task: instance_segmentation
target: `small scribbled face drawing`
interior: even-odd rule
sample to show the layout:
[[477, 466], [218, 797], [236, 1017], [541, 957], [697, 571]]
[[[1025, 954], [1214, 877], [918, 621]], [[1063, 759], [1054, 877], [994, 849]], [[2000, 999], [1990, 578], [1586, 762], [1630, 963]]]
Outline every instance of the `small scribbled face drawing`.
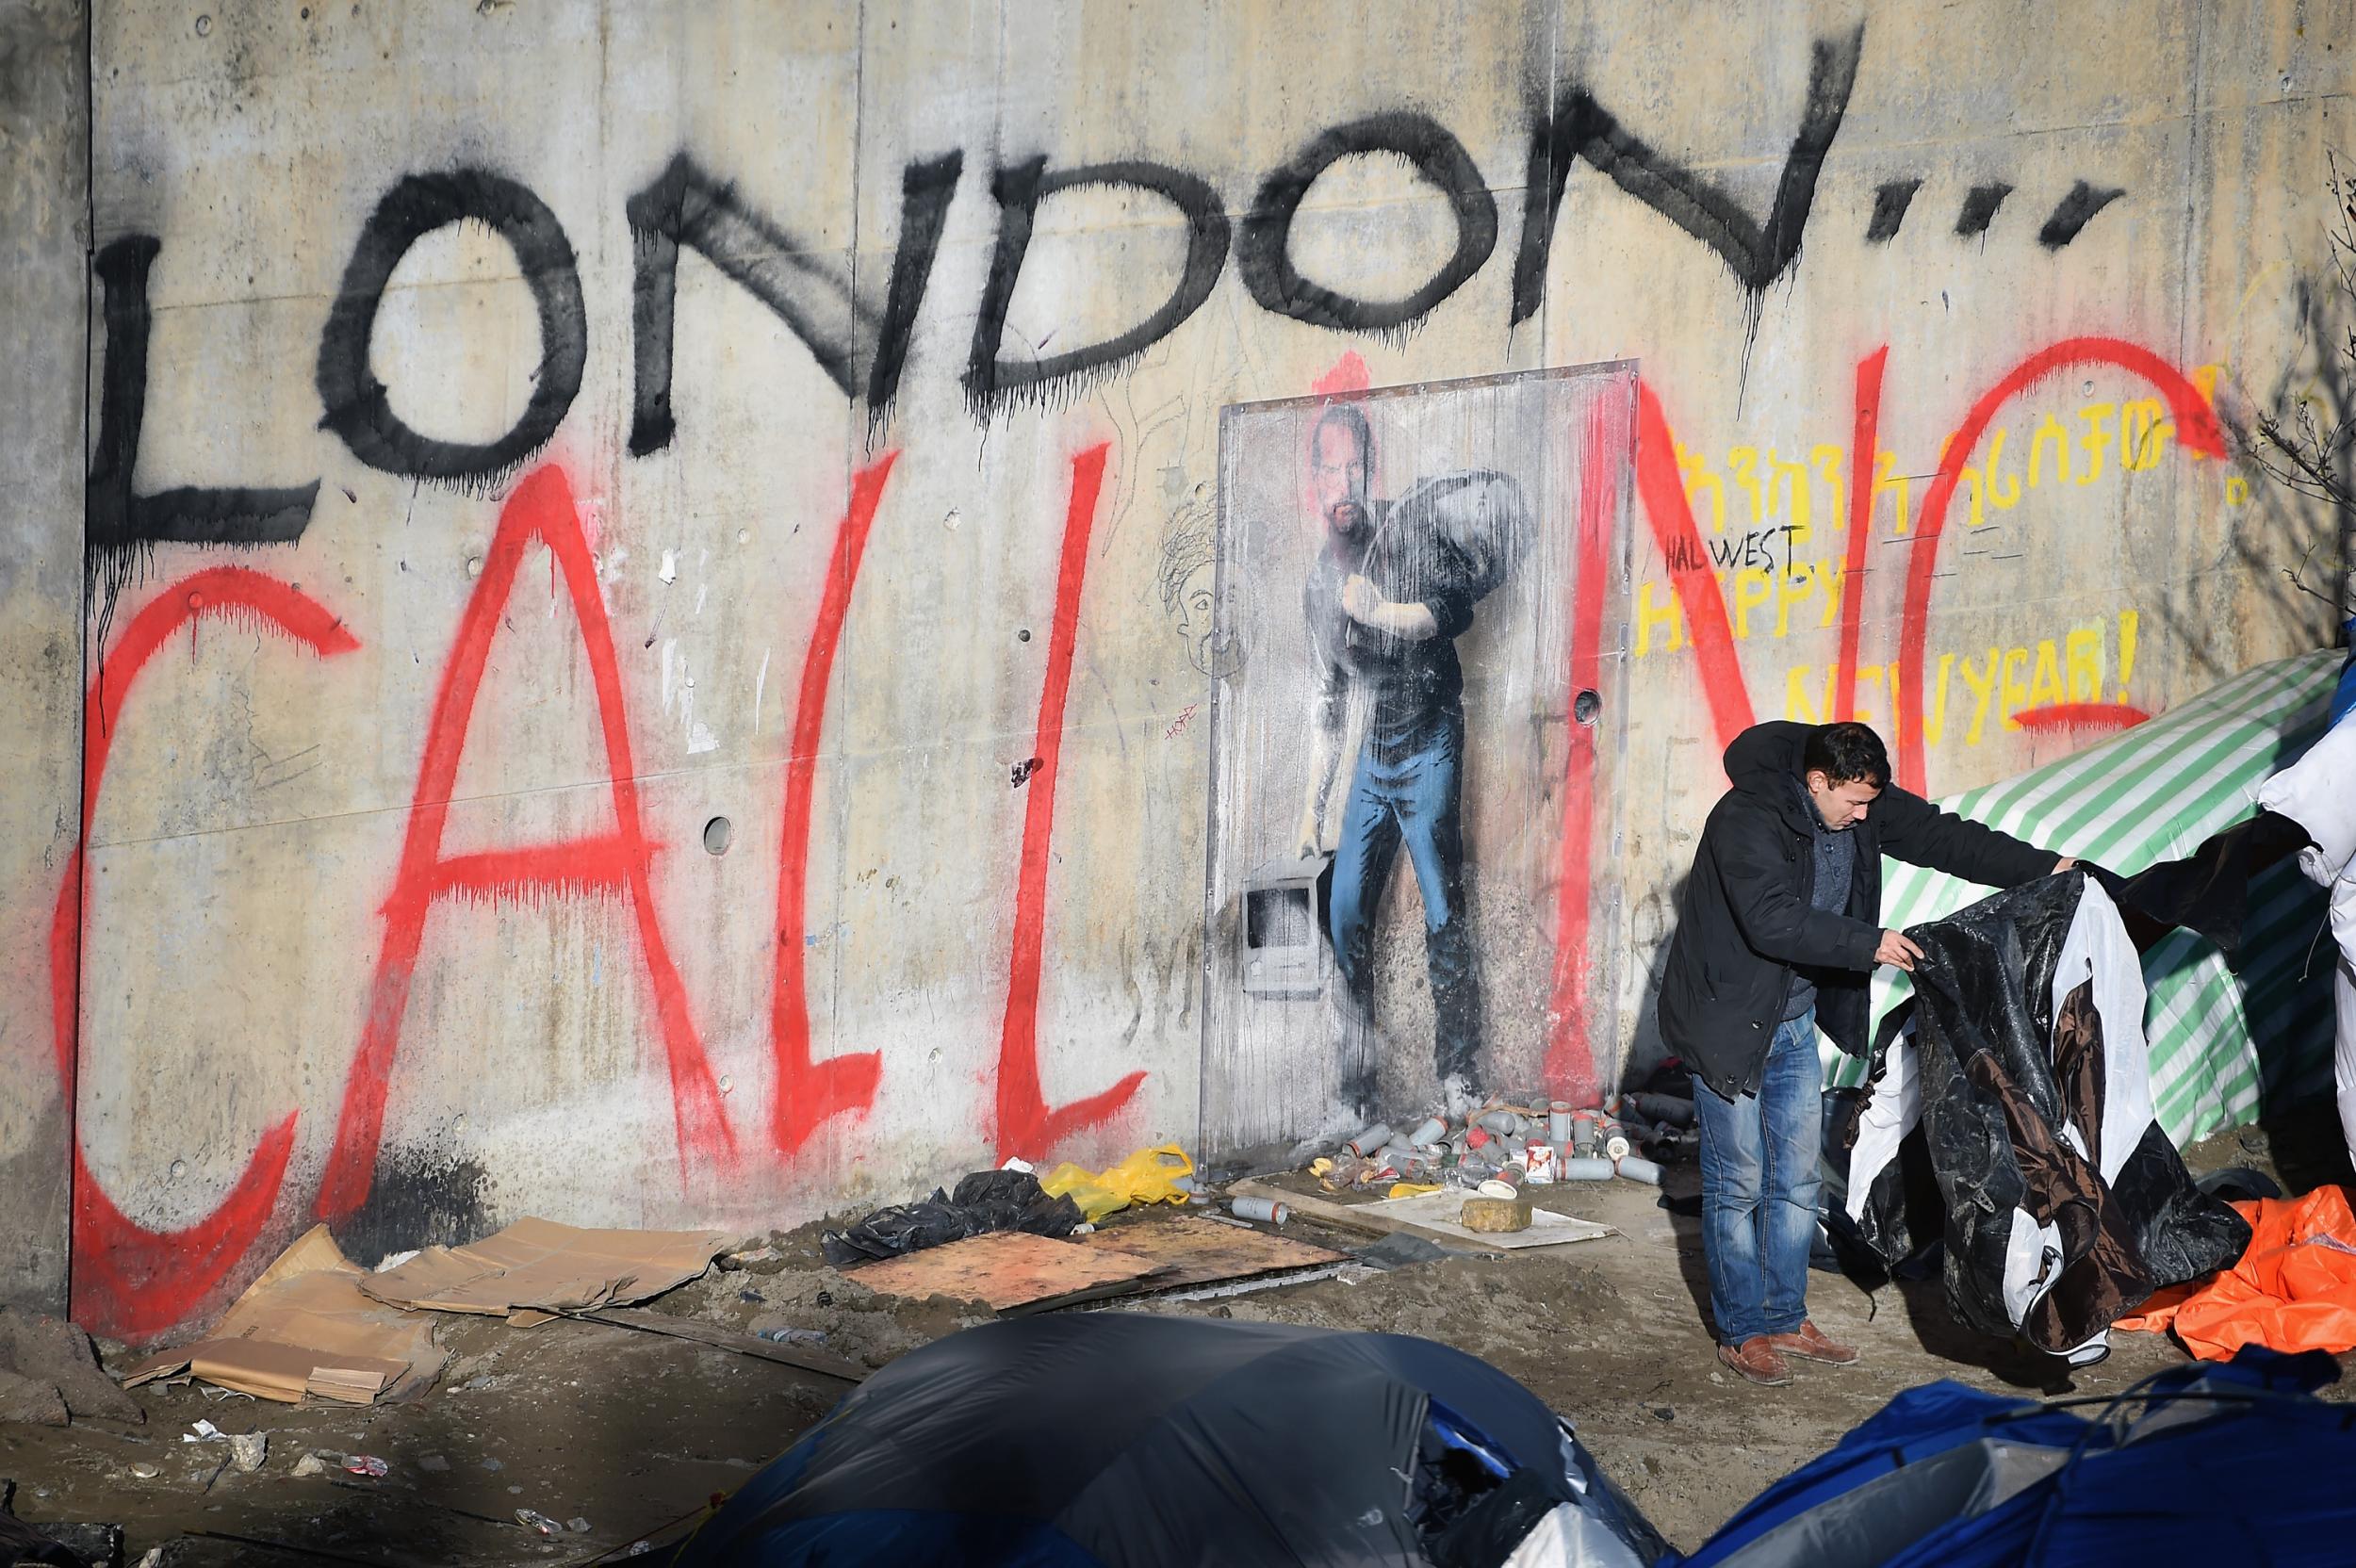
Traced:
[[1226, 678], [1241, 672], [1245, 662], [1242, 641], [1232, 634], [1221, 635], [1216, 625], [1215, 571], [1207, 563], [1189, 575], [1183, 589], [1178, 608], [1181, 634], [1186, 639], [1189, 660], [1197, 670], [1215, 678]]

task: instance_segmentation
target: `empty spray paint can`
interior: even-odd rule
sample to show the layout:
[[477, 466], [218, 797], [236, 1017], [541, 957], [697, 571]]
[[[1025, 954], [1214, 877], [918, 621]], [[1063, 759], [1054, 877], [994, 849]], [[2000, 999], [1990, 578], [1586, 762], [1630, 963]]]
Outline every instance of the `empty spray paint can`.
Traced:
[[1255, 1197], [1239, 1197], [1231, 1200], [1231, 1212], [1238, 1218], [1260, 1221], [1281, 1226], [1288, 1221], [1290, 1215], [1289, 1205], [1278, 1200]]
[[1595, 1156], [1580, 1156], [1561, 1161], [1559, 1167], [1559, 1179], [1563, 1182], [1599, 1182], [1611, 1180], [1615, 1173], [1612, 1162]]
[[1661, 1184], [1661, 1168], [1654, 1162], [1632, 1154], [1620, 1158], [1616, 1163], [1617, 1174], [1630, 1180], [1656, 1186]]
[[1629, 1107], [1655, 1123], [1675, 1127], [1688, 1127], [1693, 1125], [1696, 1113], [1693, 1100], [1669, 1095], [1649, 1093], [1634, 1093], [1628, 1097]]
[[1599, 1119], [1597, 1125], [1599, 1151], [1603, 1156], [1615, 1161], [1632, 1152], [1634, 1145], [1617, 1119], [1607, 1116]]
[[1549, 1184], [1557, 1179], [1558, 1162], [1556, 1149], [1550, 1144], [1541, 1140], [1533, 1140], [1527, 1144], [1524, 1153], [1528, 1183], [1532, 1185]]
[[1371, 1155], [1388, 1142], [1392, 1135], [1387, 1124], [1377, 1122], [1348, 1141], [1348, 1146], [1351, 1152], [1362, 1156]]
[[1440, 1118], [1429, 1118], [1415, 1128], [1406, 1140], [1412, 1146], [1422, 1147], [1443, 1142], [1448, 1136], [1448, 1124]]
[[1496, 1110], [1484, 1114], [1479, 1118], [1479, 1124], [1496, 1135], [1504, 1136], [1517, 1132], [1517, 1124], [1520, 1119], [1513, 1112], [1503, 1110]]
[[1551, 1102], [1547, 1119], [1548, 1139], [1560, 1150], [1567, 1151], [1574, 1146], [1576, 1132], [1575, 1109], [1570, 1102], [1557, 1100]]
[[1479, 1196], [1498, 1199], [1510, 1200], [1518, 1196], [1517, 1188], [1512, 1184], [1499, 1178], [1492, 1178], [1481, 1183], [1476, 1190]]

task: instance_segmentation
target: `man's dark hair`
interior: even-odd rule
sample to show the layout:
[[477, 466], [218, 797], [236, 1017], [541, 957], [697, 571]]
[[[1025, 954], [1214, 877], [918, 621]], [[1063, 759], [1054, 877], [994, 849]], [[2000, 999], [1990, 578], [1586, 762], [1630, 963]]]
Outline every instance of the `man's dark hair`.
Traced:
[[1822, 771], [1830, 786], [1860, 781], [1870, 783], [1877, 790], [1887, 787], [1890, 774], [1888, 753], [1881, 739], [1870, 727], [1853, 721], [1820, 726], [1808, 737], [1803, 752], [1803, 774]]
[[1327, 425], [1335, 425], [1350, 431], [1354, 440], [1364, 474], [1370, 482], [1374, 462], [1373, 439], [1369, 423], [1363, 410], [1355, 401], [1330, 402], [1322, 412], [1312, 433], [1312, 449], [1313, 455]]

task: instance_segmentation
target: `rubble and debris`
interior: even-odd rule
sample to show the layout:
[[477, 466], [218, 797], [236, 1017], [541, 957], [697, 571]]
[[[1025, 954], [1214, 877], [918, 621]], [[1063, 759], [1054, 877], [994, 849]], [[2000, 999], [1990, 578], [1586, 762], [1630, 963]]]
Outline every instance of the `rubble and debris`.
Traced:
[[73, 1417], [94, 1417], [134, 1423], [144, 1421], [144, 1411], [101, 1371], [86, 1333], [71, 1322], [0, 1307], [0, 1422], [15, 1421], [62, 1427]]
[[995, 1170], [972, 1173], [960, 1180], [953, 1193], [937, 1188], [929, 1200], [878, 1210], [851, 1226], [825, 1232], [820, 1242], [827, 1262], [838, 1266], [904, 1256], [923, 1250], [989, 1233], [1011, 1232], [1054, 1238], [1068, 1236], [1086, 1217], [1072, 1199], [1047, 1194], [1035, 1175], [1023, 1171]]
[[448, 1359], [434, 1343], [430, 1320], [394, 1310], [362, 1293], [362, 1282], [379, 1280], [348, 1262], [322, 1223], [306, 1232], [249, 1287], [205, 1340], [147, 1357], [125, 1371], [125, 1389], [186, 1370], [202, 1380], [270, 1400], [293, 1404], [307, 1395], [360, 1405], [386, 1396], [399, 1397], [429, 1386]]
[[557, 1521], [530, 1508], [519, 1508], [514, 1511], [517, 1523], [530, 1532], [545, 1538], [555, 1538], [564, 1532], [564, 1527]]
[[389, 1473], [389, 1463], [380, 1456], [352, 1454], [344, 1456], [341, 1461], [341, 1468], [352, 1475], [381, 1478]]
[[262, 1468], [267, 1452], [267, 1434], [260, 1432], [234, 1434], [223, 1431], [208, 1420], [201, 1420], [181, 1439], [185, 1443], [226, 1443], [231, 1448], [230, 1465], [241, 1474], [254, 1474]]
[[[632, 1308], [611, 1308], [583, 1315], [583, 1320], [682, 1339], [854, 1382], [865, 1377], [866, 1369], [840, 1357], [794, 1343], [772, 1340], [697, 1319]], [[485, 1460], [486, 1467], [498, 1468], [498, 1462]]]
[[507, 1315], [511, 1321], [546, 1322], [545, 1315], [581, 1313], [646, 1300], [703, 1273], [714, 1257], [739, 1244], [735, 1233], [713, 1231], [671, 1232], [581, 1229], [527, 1217], [467, 1247], [430, 1247], [395, 1269], [363, 1278], [360, 1289], [386, 1304], [408, 1309]]

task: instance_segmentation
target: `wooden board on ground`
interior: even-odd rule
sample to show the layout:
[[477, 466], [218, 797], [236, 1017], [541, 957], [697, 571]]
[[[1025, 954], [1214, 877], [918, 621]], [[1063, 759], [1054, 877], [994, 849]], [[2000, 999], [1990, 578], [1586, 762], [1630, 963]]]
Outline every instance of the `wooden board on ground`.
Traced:
[[1171, 1270], [1137, 1282], [1140, 1289], [1161, 1290], [1251, 1277], [1258, 1274], [1342, 1263], [1347, 1256], [1309, 1244], [1199, 1217], [1149, 1217], [1074, 1239], [1096, 1250], [1149, 1259]]
[[1226, 1189], [1231, 1196], [1269, 1198], [1284, 1201], [1302, 1217], [1373, 1234], [1408, 1233], [1446, 1246], [1487, 1251], [1583, 1241], [1614, 1233], [1612, 1227], [1536, 1209], [1529, 1231], [1505, 1235], [1472, 1233], [1457, 1221], [1464, 1193], [1451, 1190], [1403, 1199], [1358, 1203], [1344, 1203], [1295, 1191], [1255, 1179], [1234, 1183]]
[[980, 1299], [999, 1312], [1083, 1298], [1157, 1274], [1164, 1266], [1153, 1260], [1020, 1232], [1002, 1232], [976, 1235], [851, 1270], [847, 1277], [878, 1293], [919, 1299], [938, 1295], [959, 1299]]
[[1414, 1196], [1364, 1205], [1454, 1240], [1484, 1249], [1517, 1250], [1591, 1240], [1616, 1233], [1612, 1227], [1533, 1206], [1529, 1229], [1509, 1233], [1477, 1233], [1464, 1226], [1459, 1218], [1466, 1194], [1457, 1189]]

